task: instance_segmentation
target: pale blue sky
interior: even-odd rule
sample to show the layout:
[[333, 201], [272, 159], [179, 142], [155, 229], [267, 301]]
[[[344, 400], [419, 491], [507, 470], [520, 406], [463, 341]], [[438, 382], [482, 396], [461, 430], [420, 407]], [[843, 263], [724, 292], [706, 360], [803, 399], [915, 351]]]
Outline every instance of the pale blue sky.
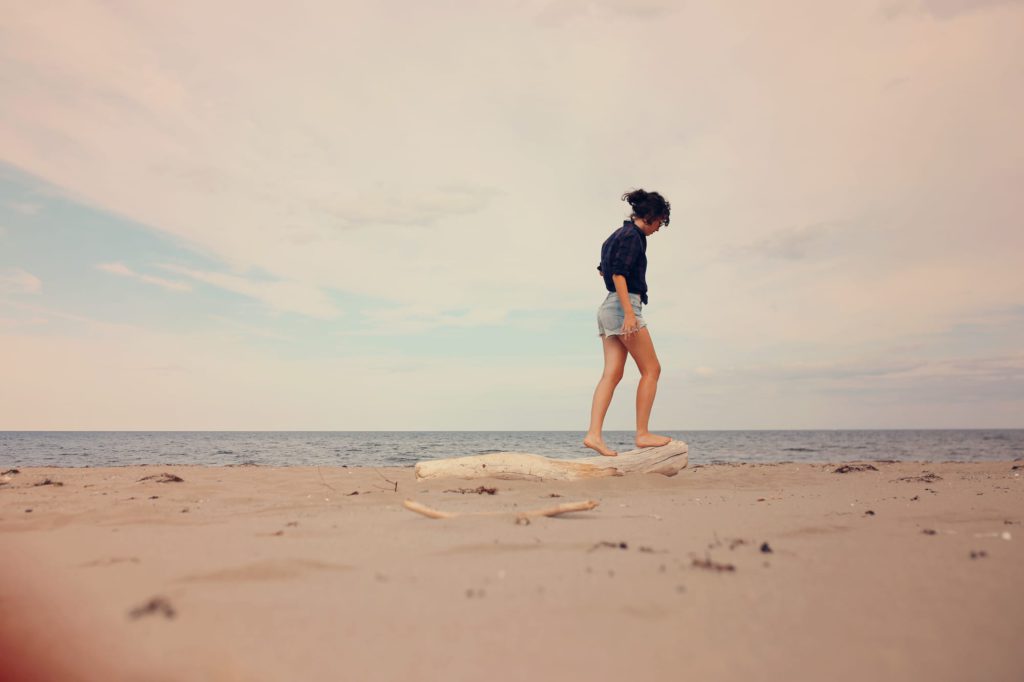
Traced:
[[[1018, 196], [1024, 181], [1024, 65], [1020, 37], [1024, 6], [1020, 1], [888, 0], [871, 3], [678, 3], [655, 0], [506, 1], [492, 3], [308, 2], [288, 9], [228, 3], [164, 6], [78, 2], [8, 8], [0, 28], [0, 350], [4, 363], [0, 429], [585, 429], [602, 358], [593, 314], [604, 293], [595, 269], [601, 242], [627, 215], [619, 194], [636, 186], [659, 190], [673, 202], [673, 223], [649, 240], [651, 301], [645, 312], [664, 369], [652, 421], [654, 429], [982, 427], [1024, 427], [1024, 234]], [[631, 366], [609, 413], [607, 428], [630, 429], [637, 371]]]

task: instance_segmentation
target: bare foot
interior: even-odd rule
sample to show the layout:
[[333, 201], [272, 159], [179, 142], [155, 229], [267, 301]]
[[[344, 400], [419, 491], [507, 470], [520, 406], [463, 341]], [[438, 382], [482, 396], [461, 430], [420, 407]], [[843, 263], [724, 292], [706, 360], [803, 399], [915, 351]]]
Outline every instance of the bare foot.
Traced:
[[617, 452], [610, 449], [606, 446], [602, 439], [598, 438], [594, 438], [588, 435], [584, 438], [583, 443], [586, 447], [590, 448], [596, 451], [601, 455], [610, 457], [617, 456]]
[[637, 435], [635, 442], [638, 448], [665, 446], [673, 440], [669, 437], [648, 433], [641, 435]]

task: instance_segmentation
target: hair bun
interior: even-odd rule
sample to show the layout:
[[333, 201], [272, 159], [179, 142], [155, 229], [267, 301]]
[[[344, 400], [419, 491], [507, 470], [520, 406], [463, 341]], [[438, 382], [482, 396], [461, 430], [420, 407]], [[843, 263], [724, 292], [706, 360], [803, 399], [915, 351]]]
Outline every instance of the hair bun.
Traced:
[[633, 209], [633, 216], [648, 221], [660, 219], [665, 226], [669, 223], [671, 206], [658, 192], [648, 192], [642, 189], [636, 189], [622, 194], [622, 200], [627, 201]]
[[644, 189], [638, 189], [622, 194], [622, 200], [627, 201], [634, 209], [644, 201], [648, 195], [648, 194]]

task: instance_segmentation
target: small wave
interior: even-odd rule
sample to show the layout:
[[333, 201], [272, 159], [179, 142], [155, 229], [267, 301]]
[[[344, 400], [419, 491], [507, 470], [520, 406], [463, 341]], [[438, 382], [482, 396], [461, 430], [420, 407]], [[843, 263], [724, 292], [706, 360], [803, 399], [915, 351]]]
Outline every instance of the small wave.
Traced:
[[783, 451], [804, 452], [818, 452], [818, 450], [809, 448], [796, 447], [794, 448], [783, 448]]

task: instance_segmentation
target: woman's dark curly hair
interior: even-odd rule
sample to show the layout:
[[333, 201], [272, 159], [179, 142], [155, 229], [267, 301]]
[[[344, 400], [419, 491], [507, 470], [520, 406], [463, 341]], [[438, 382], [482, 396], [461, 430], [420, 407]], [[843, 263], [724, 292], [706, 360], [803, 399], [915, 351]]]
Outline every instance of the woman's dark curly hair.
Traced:
[[631, 205], [633, 212], [633, 217], [641, 218], [648, 223], [660, 218], [663, 225], [668, 225], [670, 221], [670, 213], [671, 207], [669, 202], [657, 192], [647, 192], [641, 188], [622, 194], [622, 200], [626, 201]]

